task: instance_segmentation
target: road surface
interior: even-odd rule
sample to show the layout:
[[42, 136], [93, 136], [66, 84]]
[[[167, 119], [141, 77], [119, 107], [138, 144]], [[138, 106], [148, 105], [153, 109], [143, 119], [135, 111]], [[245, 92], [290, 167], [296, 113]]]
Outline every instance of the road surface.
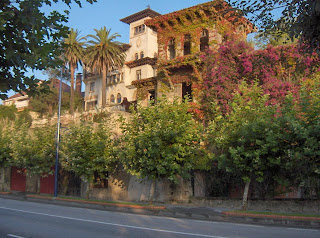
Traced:
[[4, 199], [0, 199], [0, 237], [7, 238], [89, 238], [109, 237], [152, 238], [176, 237], [181, 238], [207, 237], [212, 238], [320, 238], [320, 229], [308, 229], [264, 226], [245, 224], [194, 220], [131, 214], [80, 208], [70, 207]]

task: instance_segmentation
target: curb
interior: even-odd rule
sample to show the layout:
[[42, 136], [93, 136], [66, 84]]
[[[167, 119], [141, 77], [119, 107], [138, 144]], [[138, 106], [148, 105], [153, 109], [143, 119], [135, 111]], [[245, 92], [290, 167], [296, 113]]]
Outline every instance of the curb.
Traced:
[[320, 221], [320, 217], [311, 217], [293, 216], [276, 215], [260, 214], [252, 214], [244, 213], [226, 212], [222, 212], [223, 215], [232, 216], [246, 217], [261, 218], [281, 219], [297, 220], [304, 221]]
[[27, 198], [32, 198], [50, 200], [56, 200], [69, 202], [78, 203], [88, 204], [101, 205], [113, 207], [119, 207], [128, 208], [139, 209], [158, 210], [164, 210], [167, 208], [164, 206], [145, 206], [126, 204], [121, 204], [113, 203], [101, 202], [91, 201], [81, 200], [71, 199], [61, 198], [57, 197], [57, 198], [41, 196], [37, 195], [26, 195]]
[[247, 214], [231, 212], [216, 212], [192, 210], [188, 207], [180, 208], [161, 206], [150, 207], [144, 206], [124, 204], [115, 204], [100, 202], [88, 201], [84, 201], [73, 199], [55, 198], [29, 194], [21, 195], [17, 195], [5, 192], [6, 193], [0, 193], [0, 198], [18, 200], [64, 206], [70, 206], [74, 207], [92, 209], [115, 212], [129, 213], [143, 215], [150, 215], [162, 217], [167, 217], [198, 220], [222, 222], [226, 222], [261, 225], [267, 225], [289, 227], [295, 227], [320, 229], [320, 218], [306, 217], [302, 217], [308, 219], [301, 219], [301, 217], [293, 216], [288, 217], [286, 216], [269, 215], [259, 214]]

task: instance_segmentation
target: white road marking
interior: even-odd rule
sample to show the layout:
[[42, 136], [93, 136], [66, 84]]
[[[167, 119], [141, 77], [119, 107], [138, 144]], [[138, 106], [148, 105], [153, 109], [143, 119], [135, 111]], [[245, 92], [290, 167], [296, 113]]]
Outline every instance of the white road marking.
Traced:
[[312, 229], [297, 228], [296, 228], [286, 228], [290, 230], [304, 231], [310, 231], [319, 232], [320, 230]]
[[190, 236], [200, 237], [217, 238], [229, 238], [227, 237], [216, 236], [200, 234], [190, 233], [175, 231], [166, 230], [158, 229], [143, 227], [127, 225], [114, 223], [103, 222], [91, 220], [75, 218], [62, 216], [55, 215], [43, 213], [29, 211], [16, 209], [4, 207], [0, 207], [0, 209], [8, 210], [26, 213], [40, 215], [59, 218], [80, 221], [85, 222], [101, 224], [113, 226], [125, 227], [128, 228], [144, 230], [159, 232], [177, 234], [185, 235]]
[[23, 238], [25, 237], [18, 236], [11, 234], [7, 234], [7, 237], [18, 238]]

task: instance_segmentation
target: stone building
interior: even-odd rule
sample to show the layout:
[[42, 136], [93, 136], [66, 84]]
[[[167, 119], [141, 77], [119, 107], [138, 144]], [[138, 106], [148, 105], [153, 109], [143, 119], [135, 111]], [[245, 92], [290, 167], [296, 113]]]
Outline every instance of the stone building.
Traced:
[[[106, 79], [107, 83], [106, 96], [107, 107], [110, 111], [117, 110], [122, 110], [121, 104], [125, 101], [135, 101], [137, 98], [136, 86], [132, 85], [132, 81], [137, 80], [141, 80], [156, 76], [156, 70], [157, 54], [158, 50], [157, 45], [157, 33], [153, 30], [144, 24], [145, 20], [151, 19], [160, 15], [160, 14], [148, 8], [144, 10], [124, 18], [120, 20], [130, 26], [130, 36], [129, 45], [126, 45], [126, 59], [123, 67], [108, 74]], [[101, 88], [102, 86], [101, 75], [95, 74], [87, 74], [84, 82], [86, 86], [85, 93], [85, 110], [87, 111], [93, 109], [97, 106], [100, 107], [102, 102], [101, 95]]]
[[[107, 107], [110, 111], [123, 109], [121, 105], [124, 99], [130, 102], [138, 100], [144, 105], [147, 106], [150, 100], [155, 99], [164, 93], [169, 97], [184, 97], [187, 95], [192, 96], [192, 82], [195, 80], [202, 80], [203, 66], [199, 55], [208, 48], [215, 49], [225, 41], [232, 37], [236, 37], [246, 39], [248, 33], [253, 32], [253, 25], [246, 19], [237, 15], [224, 0], [216, 0], [167, 14], [162, 15], [148, 8], [120, 20], [130, 25], [130, 37], [125, 64], [122, 68], [107, 75]], [[100, 107], [101, 103], [101, 75], [89, 75], [85, 81], [86, 87], [85, 96], [85, 105], [86, 110], [92, 109], [96, 106]]]

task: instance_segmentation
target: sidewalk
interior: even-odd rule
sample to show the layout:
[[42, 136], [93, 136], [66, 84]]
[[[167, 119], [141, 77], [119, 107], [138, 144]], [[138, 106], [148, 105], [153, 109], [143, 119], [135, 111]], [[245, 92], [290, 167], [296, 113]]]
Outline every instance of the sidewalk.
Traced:
[[292, 216], [257, 214], [240, 213], [231, 211], [226, 208], [202, 207], [176, 205], [170, 204], [157, 204], [150, 206], [139, 203], [110, 203], [102, 201], [95, 201], [81, 200], [69, 198], [53, 198], [49, 196], [42, 196], [31, 194], [16, 194], [0, 192], [0, 198], [20, 200], [42, 203], [52, 204], [85, 208], [120, 212], [149, 215], [170, 217], [177, 218], [183, 218], [200, 220], [213, 221], [244, 223], [264, 225], [277, 225], [293, 227], [315, 228], [320, 230], [320, 217], [306, 217], [296, 216], [293, 212]]

